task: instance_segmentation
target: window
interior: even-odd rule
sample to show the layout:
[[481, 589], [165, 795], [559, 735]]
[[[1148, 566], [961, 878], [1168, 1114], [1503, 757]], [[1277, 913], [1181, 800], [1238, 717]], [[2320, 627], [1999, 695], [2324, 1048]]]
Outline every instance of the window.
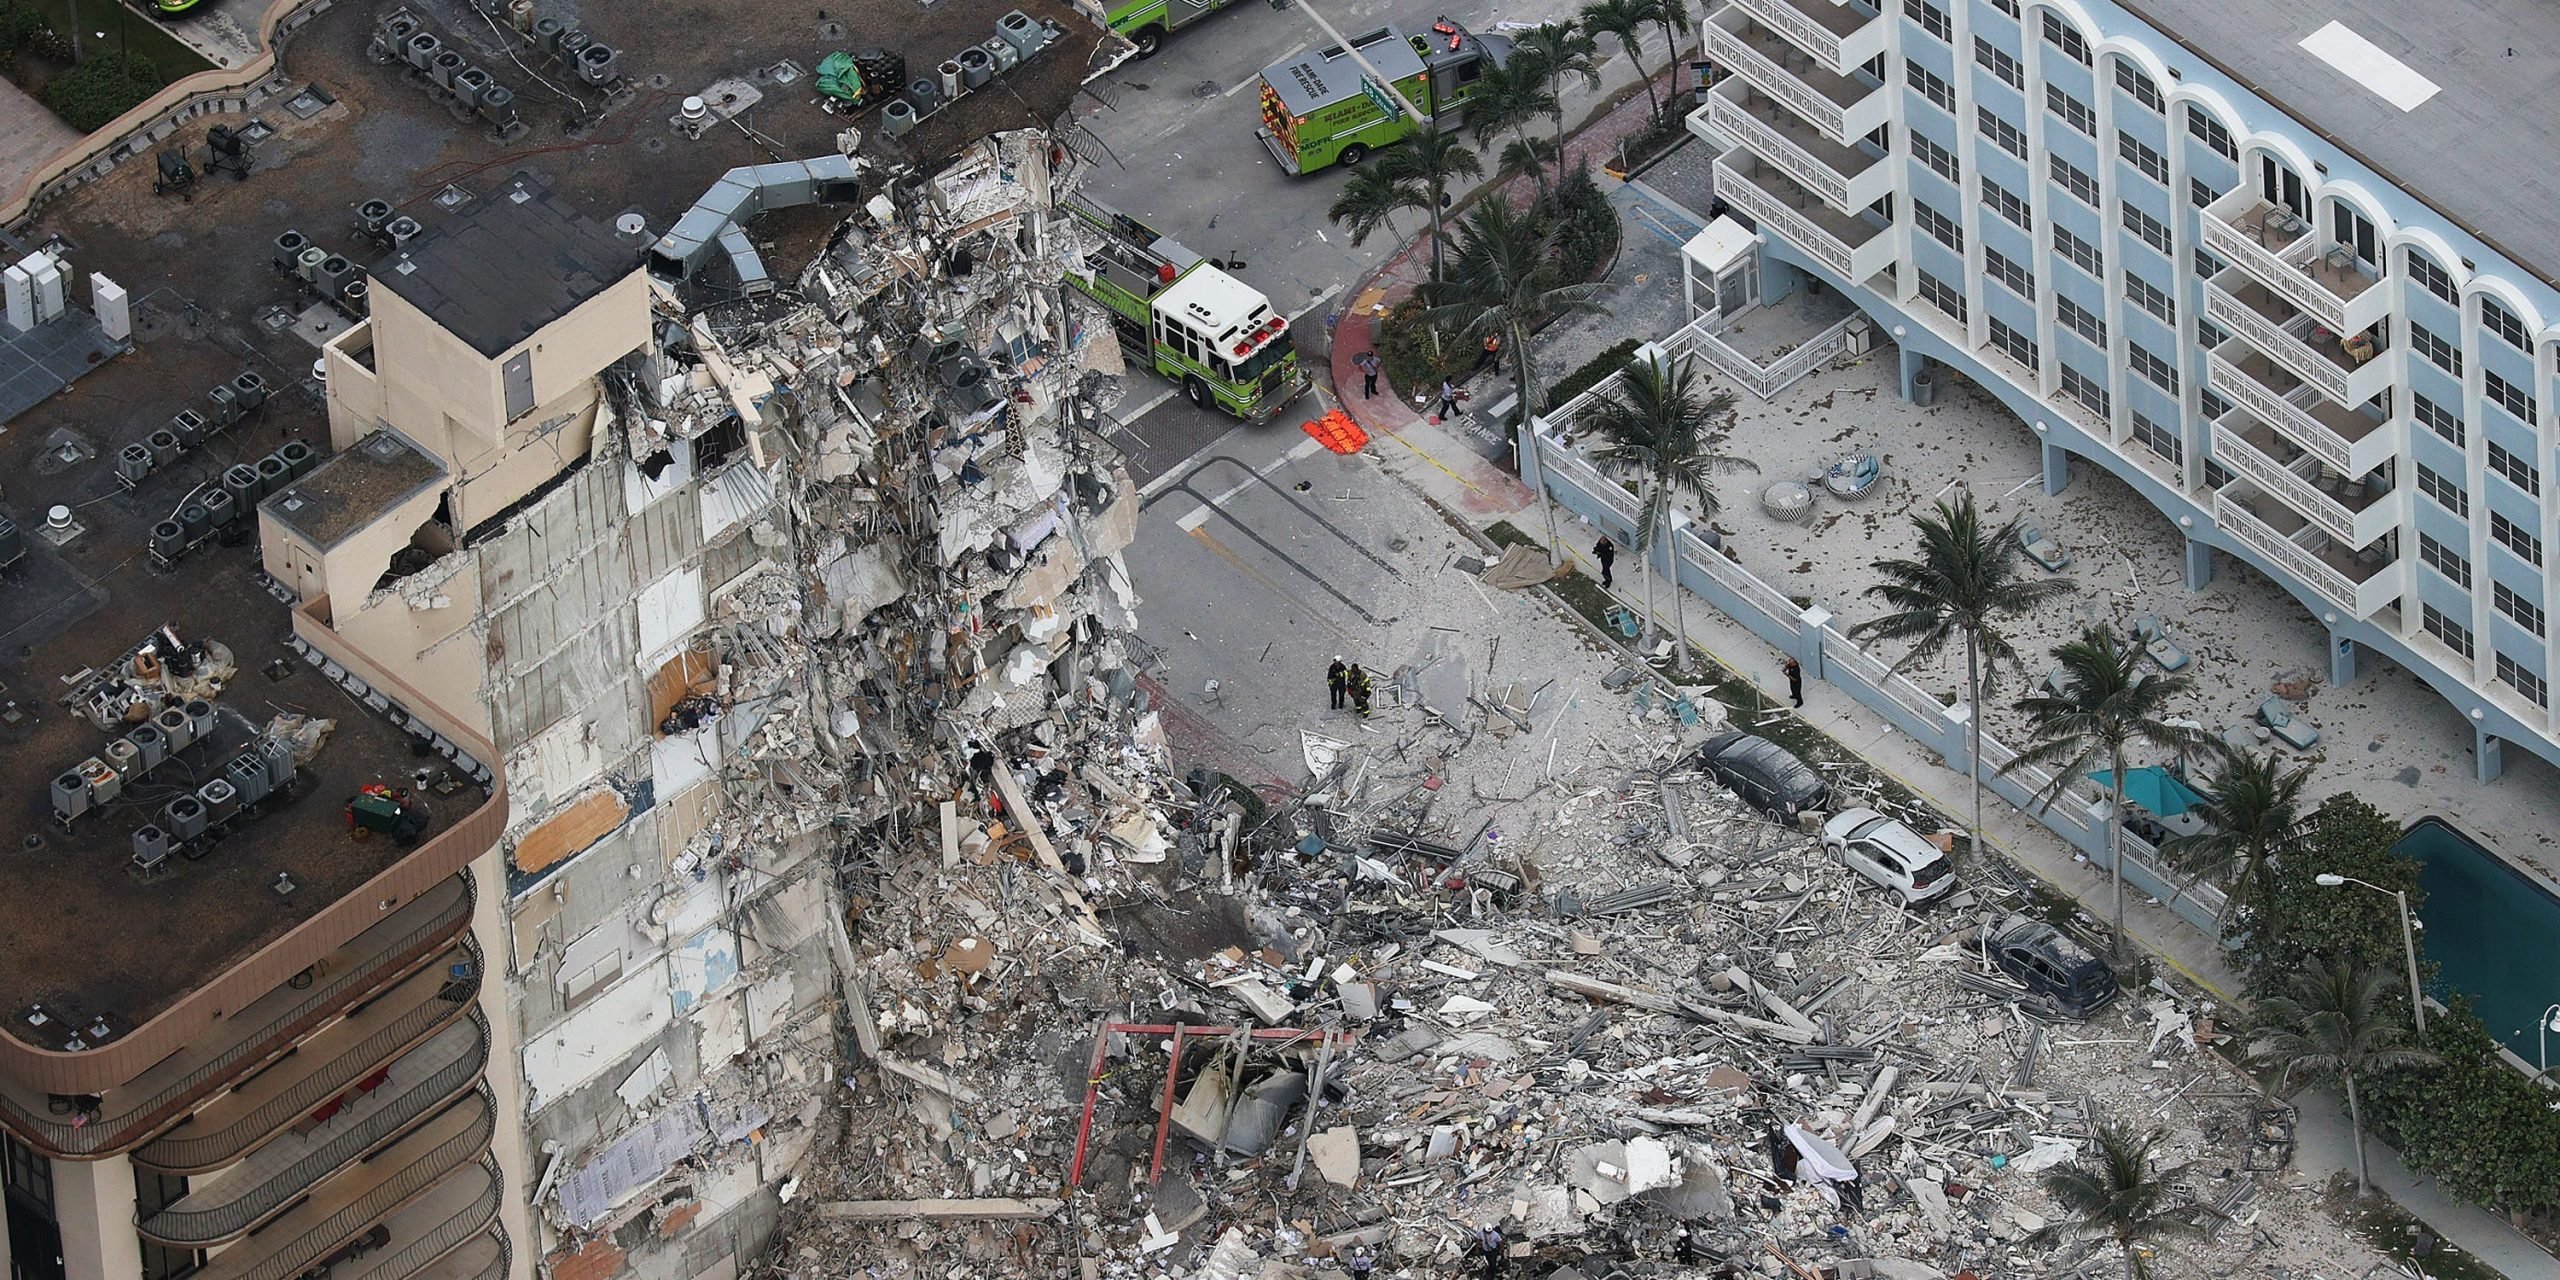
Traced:
[[1976, 62], [1991, 71], [1999, 80], [2013, 88], [2021, 88], [2023, 81], [2022, 68], [2016, 58], [1994, 46], [1979, 35], [1975, 39]]
[[2535, 420], [2535, 402], [2531, 396], [2493, 370], [2483, 370], [2483, 396], [2507, 410], [2521, 421], [2531, 425]]
[[2052, 229], [2054, 250], [2094, 277], [2104, 279], [2103, 255], [2098, 247], [2067, 229], [2058, 225]]
[[2211, 390], [2199, 389], [2199, 414], [2208, 421], [2219, 420], [2230, 412], [2230, 404]]
[[2097, 417], [2104, 419], [2110, 414], [2110, 396], [2105, 386], [2099, 381], [2083, 373], [2066, 362], [2060, 366], [2059, 380], [2061, 392], [2090, 409]]
[[2022, 131], [2013, 124], [1999, 117], [1987, 107], [1977, 106], [1977, 125], [1982, 134], [2000, 148], [2014, 156], [2023, 159], [2026, 154], [2027, 141]]
[[2120, 58], [2115, 61], [2115, 78], [2117, 85], [2144, 106], [2156, 113], [2164, 111], [2165, 104], [2159, 88], [2146, 74], [2129, 61]]
[[1955, 105], [1955, 95], [1951, 83], [1935, 74], [1914, 60], [1906, 58], [1905, 68], [1907, 81], [1921, 92], [1925, 98], [1943, 110], [1953, 112]]
[[1911, 132], [1909, 138], [1912, 154], [1930, 169], [1952, 182], [1960, 180], [1960, 164], [1954, 153], [1922, 134]]
[[2098, 182], [2093, 176], [2055, 155], [2048, 155], [2049, 171], [2054, 181], [2076, 198], [2093, 209], [2101, 208]]
[[2027, 202], [2015, 193], [1986, 178], [1980, 183], [1984, 203], [2019, 228], [2032, 231], [2034, 218]]
[[2124, 277], [2124, 285], [2127, 298], [2140, 308], [2162, 322], [2174, 324], [2174, 313], [2171, 300], [2167, 294], [2129, 271]]
[[2119, 202], [2123, 225], [2145, 243], [2165, 255], [2172, 252], [2171, 232], [2168, 225], [2129, 202]]
[[[173, 1280], [190, 1274], [201, 1268], [203, 1255], [196, 1250], [163, 1245], [144, 1239], [141, 1248], [142, 1263], [141, 1280]], [[185, 1177], [160, 1174], [137, 1166], [134, 1170], [137, 1218], [147, 1218], [179, 1200], [187, 1193], [188, 1181]]]
[[2049, 10], [2040, 13], [2044, 39], [2075, 61], [2085, 66], [2092, 64], [2092, 55], [2088, 43], [2080, 33]]
[[2118, 155], [2152, 180], [2164, 184], [2169, 181], [2166, 156], [2127, 132], [2119, 130]]
[[2102, 317], [2068, 297], [2056, 294], [2056, 318], [2059, 323], [2088, 340], [2092, 344], [2103, 349], [2107, 341], [2105, 321]]
[[2528, 494], [2539, 496], [2539, 481], [2537, 467], [2493, 440], [2486, 443], [2487, 467], [2506, 478]]
[[2422, 252], [2412, 249], [2405, 254], [2407, 274], [2429, 292], [2448, 304], [2459, 304], [2454, 283], [2447, 272]]
[[2031, 301], [2035, 298], [2035, 283], [2033, 275], [2023, 266], [1996, 250], [1986, 246], [1984, 250], [1985, 274], [1998, 281], [2020, 296]]
[[2218, 348], [2229, 339], [2229, 334], [2211, 321], [2200, 319], [2197, 322], [2197, 346], [2208, 350]]
[[2039, 368], [2037, 347], [2032, 339], [2012, 328], [1995, 316], [1988, 320], [1988, 330], [1991, 343], [2032, 371]]
[[2493, 582], [2493, 602], [2496, 609], [2538, 638], [2545, 636], [2546, 616], [2544, 610], [2521, 595], [2502, 582]]
[[2207, 251], [2200, 248], [2193, 251], [2193, 267], [2198, 278], [2209, 279], [2222, 272], [2225, 264]]
[[1942, 41], [1951, 41], [1951, 17], [1947, 10], [1928, 0], [1905, 0], [1904, 9], [1907, 16], [1924, 30]]
[[2171, 464], [2181, 464], [2183, 457], [2183, 442], [2175, 431], [2137, 411], [2131, 415], [2132, 425], [2131, 438]]
[[501, 365], [506, 417], [510, 421], [532, 411], [535, 406], [533, 384], [530, 368], [530, 352], [523, 352], [509, 358]]
[[2468, 494], [2448, 477], [2419, 462], [2416, 466], [2416, 480], [2418, 489], [2457, 517], [2468, 517]]
[[[0, 1187], [15, 1193], [24, 1204], [46, 1219], [54, 1218], [55, 1206], [52, 1165], [50, 1159], [6, 1132], [0, 1130]], [[34, 1260], [30, 1255], [21, 1267]]]
[[2369, 264], [2377, 262], [2377, 229], [2371, 221], [2363, 216], [2343, 200], [2330, 202], [2334, 244], [2351, 247], [2356, 257]]
[[2208, 457], [2204, 461], [2204, 480], [2207, 488], [2217, 490], [2224, 488], [2234, 480], [2235, 475], [2213, 458]]
[[2173, 395], [2179, 391], [2179, 373], [2174, 365], [2139, 345], [2128, 343], [2128, 361], [2132, 370], [2157, 386]]
[[2189, 133], [2213, 151], [2228, 160], [2236, 162], [2238, 158], [2236, 146], [2227, 128], [2200, 107], [2190, 104], [2187, 110], [2187, 125]]
[[1913, 206], [1915, 223], [1922, 231], [1951, 249], [1961, 252], [1964, 246], [1963, 232], [1959, 223], [1931, 205], [1915, 200]]
[[2427, 426], [2437, 434], [2457, 447], [2465, 447], [2467, 440], [2465, 426], [2459, 417], [2422, 393], [2412, 392], [2412, 417]]
[[2502, 651], [2495, 654], [2496, 679], [2511, 686], [2537, 707], [2548, 707], [2548, 688], [2542, 678], [2529, 670]]
[[2419, 536], [2419, 557], [2421, 562], [2432, 568], [2457, 585], [2467, 589], [2471, 586], [2471, 567], [2466, 557], [2422, 531]]
[[2409, 326], [2412, 346], [2420, 354], [2447, 373], [2460, 377], [2463, 371], [2463, 360], [2458, 347], [2424, 326], [2412, 322]]
[[1967, 319], [1967, 308], [1963, 292], [1942, 279], [1920, 270], [1917, 274], [1917, 291], [1920, 297], [1953, 319], [1961, 323]]
[[2473, 636], [2468, 628], [2429, 604], [2421, 603], [2422, 631], [2434, 637], [2467, 659], [2475, 657]]
[[2522, 320], [2493, 298], [2484, 296], [2478, 301], [2483, 326], [2496, 333], [2510, 345], [2529, 354], [2532, 347], [2531, 337]]
[[1992, 0], [1994, 7], [2011, 18], [2016, 20], [2020, 15], [2020, 9], [2019, 0]]
[[2200, 209], [2211, 205], [2220, 195], [2210, 185], [2200, 178], [2190, 178], [2189, 195], [2191, 204]]
[[2048, 109], [2073, 129], [2093, 139], [2096, 135], [2096, 121], [2093, 109], [2055, 85], [2047, 84], [2045, 96]]
[[2490, 534], [2493, 539], [2530, 564], [2539, 567], [2542, 562], [2542, 545], [2539, 538], [2502, 514], [2492, 511], [2490, 515]]

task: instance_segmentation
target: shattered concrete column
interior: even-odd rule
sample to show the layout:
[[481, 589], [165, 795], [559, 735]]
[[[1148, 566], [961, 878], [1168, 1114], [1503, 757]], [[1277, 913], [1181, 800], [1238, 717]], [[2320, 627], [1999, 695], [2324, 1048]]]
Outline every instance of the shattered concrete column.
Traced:
[[2183, 562], [2185, 584], [2190, 591], [2201, 591], [2211, 583], [2213, 576], [2212, 546], [2190, 536], [2184, 541]]
[[2476, 708], [2470, 712], [2475, 738], [2475, 773], [2477, 781], [2484, 784], [2497, 780], [2503, 773], [2503, 739], [2489, 731], [2484, 722], [2482, 711]]
[[1824, 632], [1833, 617], [1830, 611], [1819, 605], [1810, 605], [1799, 615], [1799, 628], [1795, 650], [1792, 654], [1801, 666], [1804, 678], [1808, 681], [1826, 679], [1824, 660]]
[[[2356, 671], [2357, 644], [2352, 638], [2342, 633], [2335, 625], [2331, 625], [2327, 633], [2329, 681], [2333, 687], [2345, 686], [2354, 679]], [[2333, 612], [2324, 616], [2323, 622], [2327, 622], [2336, 616]]]
[[51, 1162], [55, 1209], [61, 1235], [66, 1280], [128, 1280], [142, 1273], [140, 1239], [136, 1230], [136, 1185], [132, 1163], [127, 1156], [119, 1155], [104, 1160], [82, 1161], [56, 1159]]
[[2068, 485], [2070, 478], [2070, 466], [2069, 453], [2048, 439], [2049, 424], [2039, 421], [2035, 425], [2039, 440], [2043, 492], [2049, 496], [2060, 494]]

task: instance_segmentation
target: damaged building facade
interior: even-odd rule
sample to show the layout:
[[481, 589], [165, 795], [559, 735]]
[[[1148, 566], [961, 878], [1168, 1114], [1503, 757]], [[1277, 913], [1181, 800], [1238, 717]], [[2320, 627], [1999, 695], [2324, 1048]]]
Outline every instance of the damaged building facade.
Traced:
[[[1136, 602], [1116, 557], [1135, 529], [1135, 486], [1082, 424], [1120, 363], [1108, 323], [1059, 287], [1079, 243], [1053, 210], [1065, 157], [1039, 129], [990, 135], [932, 171], [868, 170], [814, 258], [770, 265], [789, 285], [753, 291], [652, 274], [647, 233], [587, 218], [528, 173], [497, 183], [372, 267], [370, 316], [325, 345], [328, 439], [253, 501], [261, 578], [291, 613], [275, 698], [341, 727], [262, 823], [297, 825], [253, 884], [216, 887], [184, 857], [167, 884], [295, 903], [289, 929], [259, 915], [150, 995], [145, 956], [103, 975], [145, 992], [65, 990], [68, 939], [6, 960], [25, 989], [0, 1048], [13, 1238], [40, 1275], [285, 1280], [323, 1268], [373, 1279], [736, 1275], [766, 1244], [815, 1144], [834, 1145], [845, 1058], [919, 1010], [872, 1006], [862, 972], [881, 951], [845, 890], [908, 856], [957, 851], [954, 798], [1060, 794], [1014, 761], [1061, 747], [1057, 707], [1082, 706], [1078, 734], [1135, 731], [1113, 640]], [[214, 701], [224, 748], [283, 755], [308, 729], [254, 723], [210, 693], [268, 656], [200, 643], [183, 627], [86, 660], [150, 718], [164, 683], [184, 724], [189, 694]], [[1090, 926], [1059, 848], [1006, 845]], [[76, 776], [103, 734], [83, 719], [33, 769]], [[56, 840], [142, 841], [93, 819]], [[140, 923], [181, 931], [182, 899]]]

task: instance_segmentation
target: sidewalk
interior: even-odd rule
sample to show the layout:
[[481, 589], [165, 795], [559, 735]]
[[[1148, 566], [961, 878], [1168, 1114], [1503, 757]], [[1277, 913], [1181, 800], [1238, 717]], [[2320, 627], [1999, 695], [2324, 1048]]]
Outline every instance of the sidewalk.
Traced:
[[[2367, 1136], [2366, 1155], [2370, 1184], [2426, 1224], [2433, 1232], [2510, 1278], [2541, 1277], [2560, 1272], [2560, 1263], [2496, 1215], [2450, 1196], [2435, 1180], [2408, 1171], [2396, 1152]], [[2323, 1088], [2298, 1094], [2293, 1100], [2297, 1109], [2295, 1170], [2307, 1179], [2322, 1182], [2337, 1172], [2354, 1173], [2353, 1137], [2341, 1095]]]

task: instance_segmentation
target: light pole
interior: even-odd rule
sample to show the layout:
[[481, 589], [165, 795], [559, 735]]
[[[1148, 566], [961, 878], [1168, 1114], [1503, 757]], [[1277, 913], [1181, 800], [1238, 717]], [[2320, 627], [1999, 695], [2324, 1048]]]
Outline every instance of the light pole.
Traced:
[[2397, 903], [2403, 935], [2416, 1031], [2422, 1039], [2426, 1033], [2425, 1001], [2420, 981], [2413, 922], [2405, 891], [2386, 889], [2358, 878], [2328, 873], [2315, 875], [2315, 882], [2324, 888], [2352, 884], [2392, 896]]
[[2548, 1033], [2553, 1030], [2560, 1030], [2560, 1002], [2547, 1007], [2540, 1016], [2537, 1024], [2540, 1068], [2535, 1078], [2538, 1082], [2550, 1069], [2548, 1060], [2547, 1039]]

